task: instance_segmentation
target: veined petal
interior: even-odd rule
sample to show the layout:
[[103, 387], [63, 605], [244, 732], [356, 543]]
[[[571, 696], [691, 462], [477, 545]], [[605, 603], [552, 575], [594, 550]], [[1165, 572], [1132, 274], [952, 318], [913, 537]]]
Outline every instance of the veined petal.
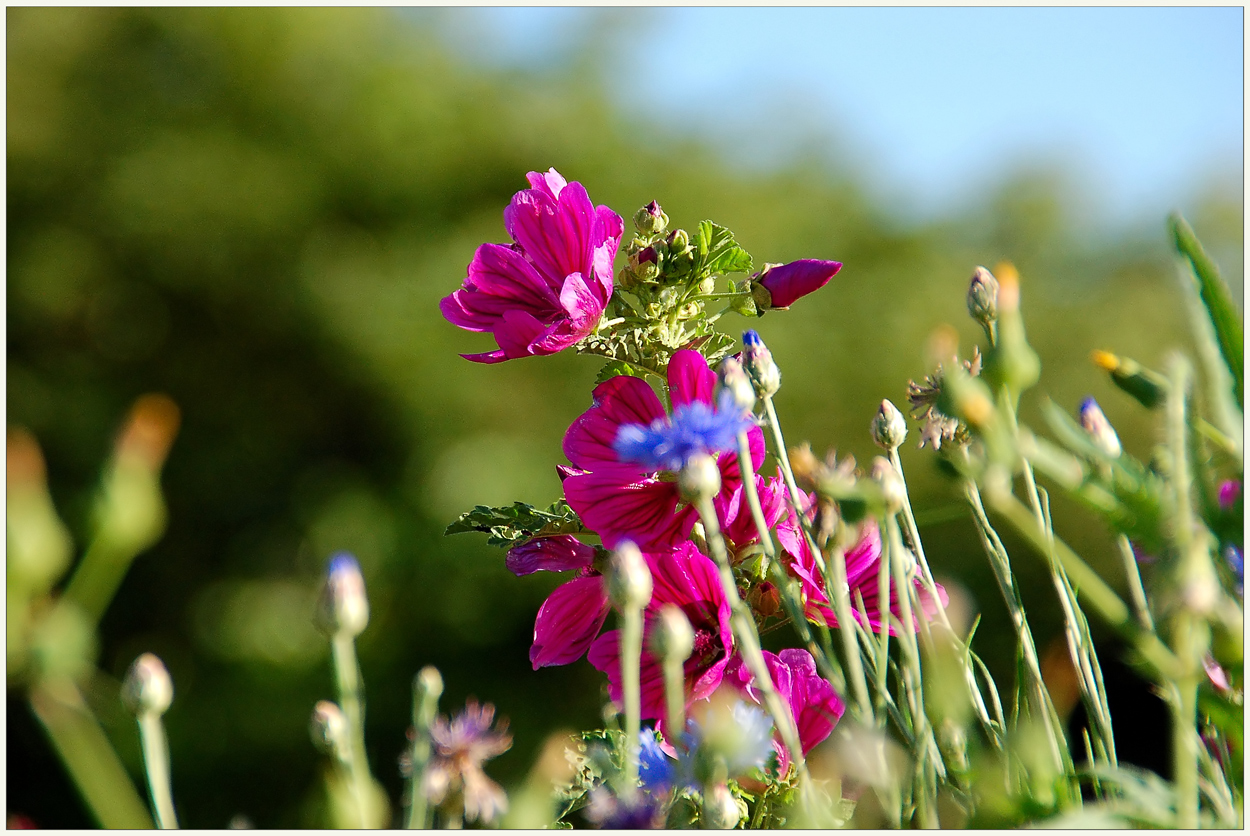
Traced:
[[[613, 630], [605, 633], [592, 643], [586, 656], [591, 665], [606, 675], [609, 681], [608, 692], [611, 699], [619, 704], [622, 699], [620, 644], [620, 630]], [[665, 693], [662, 667], [648, 652], [644, 641], [640, 667], [641, 719], [661, 719], [665, 712]]]
[[529, 656], [535, 670], [541, 667], [571, 663], [581, 657], [591, 645], [605, 621], [610, 608], [602, 577], [596, 575], [570, 580], [553, 591], [538, 612], [535, 624], [534, 639]]
[[561, 191], [567, 184], [566, 180], [552, 167], [546, 172], [530, 172], [525, 176], [533, 189], [543, 192], [548, 195], [554, 200], [558, 199]]
[[597, 324], [604, 310], [604, 304], [587, 285], [581, 273], [575, 272], [566, 277], [559, 297], [561, 306], [569, 318], [573, 332], [581, 332], [582, 336], [589, 333]]
[[712, 372], [703, 356], [696, 351], [682, 348], [674, 353], [669, 363], [667, 375], [673, 410], [692, 401], [698, 400], [710, 406], [714, 404], [713, 397], [717, 381], [716, 374]]
[[549, 192], [532, 189], [518, 192], [504, 212], [505, 226], [510, 235], [517, 241], [554, 290], [558, 290], [566, 276], [573, 272], [588, 273], [592, 268], [591, 233], [597, 214], [582, 184], [574, 182], [565, 186], [556, 200]]
[[879, 528], [875, 520], [870, 518], [862, 522], [859, 539], [855, 545], [845, 552], [848, 585], [855, 586], [868, 576], [872, 577], [872, 583], [876, 584], [877, 568], [882, 555], [882, 545]]
[[771, 294], [771, 308], [786, 308], [802, 297], [824, 286], [840, 270], [842, 263], [812, 259], [803, 259], [769, 269], [759, 281]]
[[577, 467], [588, 470], [607, 465], [619, 465], [620, 461], [613, 447], [620, 425], [634, 423], [647, 425], [654, 420], [665, 416], [665, 411], [659, 399], [649, 385], [641, 379], [626, 375], [618, 375], [598, 385], [593, 392], [594, 404], [571, 425], [564, 438], [563, 449], [566, 456]]
[[494, 332], [495, 340], [510, 360], [534, 354], [530, 347], [547, 334], [549, 328], [527, 311], [513, 309], [504, 312], [501, 323]]
[[595, 548], [570, 535], [556, 535], [532, 538], [510, 549], [505, 560], [506, 567], [517, 576], [523, 576], [538, 571], [564, 571], [589, 568], [593, 563]]
[[660, 549], [677, 545], [687, 538], [697, 517], [697, 511], [689, 505], [678, 511], [679, 500], [676, 483], [651, 480], [633, 481], [629, 470], [619, 466], [571, 476], [563, 484], [567, 501], [580, 516], [587, 527], [599, 533], [606, 547], [613, 548], [623, 539], [632, 539], [641, 549]]

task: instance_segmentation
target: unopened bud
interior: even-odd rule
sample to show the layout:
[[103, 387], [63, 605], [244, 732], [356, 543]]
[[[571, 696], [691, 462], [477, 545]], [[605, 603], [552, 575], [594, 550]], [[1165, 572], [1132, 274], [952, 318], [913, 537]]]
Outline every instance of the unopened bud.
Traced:
[[1123, 451], [1117, 435], [1094, 398], [1088, 396], [1081, 404], [1079, 411], [1079, 420], [1081, 425], [1089, 435], [1094, 444], [1110, 458], [1118, 458]]
[[669, 252], [675, 258], [680, 256], [691, 249], [691, 245], [689, 235], [687, 231], [683, 229], [679, 229], [674, 231], [668, 236], [667, 241]]
[[1091, 355], [1092, 362], [1110, 373], [1113, 383], [1122, 390], [1129, 394], [1145, 407], [1152, 409], [1162, 404], [1166, 396], [1167, 380], [1157, 373], [1128, 358], [1123, 358], [1106, 351], [1096, 350]]
[[903, 479], [891, 462], [883, 457], [878, 456], [874, 460], [871, 472], [871, 478], [881, 487], [887, 511], [892, 514], [897, 513], [902, 510], [906, 501], [906, 487]]
[[743, 364], [755, 387], [757, 396], [767, 398], [779, 391], [781, 379], [780, 372], [773, 360], [771, 353], [755, 330], [747, 330], [743, 335], [744, 350], [743, 355]]
[[317, 624], [329, 637], [353, 638], [363, 632], [368, 623], [369, 609], [363, 577], [358, 563], [350, 554], [340, 553], [331, 559], [318, 605]]
[[684, 662], [690, 655], [693, 649], [694, 639], [693, 630], [687, 617], [679, 607], [673, 604], [665, 604], [653, 624], [650, 640], [652, 653], [663, 660], [675, 660]]
[[441, 697], [444, 687], [444, 683], [440, 673], [435, 667], [427, 665], [420, 670], [416, 678], [417, 690], [423, 695], [435, 700]]
[[158, 657], [150, 653], [144, 653], [133, 662], [124, 682], [122, 690], [122, 699], [129, 709], [136, 715], [152, 714], [163, 715], [171, 705], [173, 696], [173, 685], [167, 669]]
[[967, 307], [972, 318], [983, 326], [987, 327], [998, 319], [998, 305], [999, 283], [992, 273], [984, 267], [977, 266], [972, 277], [967, 295]]
[[719, 468], [714, 457], [704, 453], [697, 453], [689, 458], [678, 474], [678, 486], [681, 497], [688, 502], [695, 503], [714, 497], [719, 493], [721, 486], [721, 477]]
[[873, 440], [878, 446], [891, 451], [897, 449], [905, 440], [907, 433], [906, 421], [903, 415], [888, 399], [884, 399], [881, 404], [871, 424], [871, 432]]
[[736, 356], [725, 357], [721, 364], [718, 373], [719, 386], [721, 391], [729, 393], [735, 406], [744, 414], [753, 411], [756, 400], [756, 395], [750, 379], [741, 362]]
[[641, 552], [635, 544], [629, 541], [623, 541], [617, 547], [610, 560], [607, 581], [608, 598], [619, 610], [642, 609], [649, 603], [653, 586], [650, 571]]
[[764, 618], [769, 618], [776, 614], [780, 608], [780, 593], [777, 587], [770, 582], [764, 581], [754, 586], [748, 596], [748, 601], [755, 613]]
[[648, 236], [664, 232], [669, 221], [667, 216], [655, 200], [640, 209], [634, 214], [633, 222], [639, 234]]
[[310, 723], [310, 734], [314, 744], [320, 750], [337, 757], [341, 757], [348, 732], [346, 719], [338, 705], [331, 701], [323, 700], [315, 704]]
[[702, 820], [702, 828], [707, 829], [734, 829], [742, 819], [742, 812], [735, 798], [727, 785], [723, 783], [717, 783], [705, 792]]

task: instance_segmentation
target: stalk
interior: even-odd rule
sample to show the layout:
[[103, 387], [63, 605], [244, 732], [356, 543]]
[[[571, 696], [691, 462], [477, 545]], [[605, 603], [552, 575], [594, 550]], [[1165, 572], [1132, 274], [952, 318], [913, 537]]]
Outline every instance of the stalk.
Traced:
[[443, 689], [443, 681], [436, 668], [428, 667], [422, 669], [414, 679], [413, 718], [414, 733], [411, 751], [411, 767], [409, 791], [410, 802], [405, 824], [405, 829], [429, 829], [432, 824], [432, 812], [423, 791], [425, 773], [432, 750], [430, 729], [437, 713], [437, 705]]
[[168, 744], [160, 714], [150, 711], [145, 711], [138, 718], [143, 754], [153, 806], [155, 810], [157, 826], [161, 829], [178, 829], [172, 797], [170, 773]]
[[643, 625], [642, 607], [627, 605], [622, 610], [622, 623], [620, 660], [622, 672], [622, 693], [625, 711], [626, 763], [624, 795], [631, 797], [637, 792], [639, 769], [639, 745], [641, 704], [640, 689], [640, 671]]
[[362, 828], [371, 828], [370, 786], [372, 782], [365, 752], [363, 708], [361, 677], [354, 644], [354, 638], [349, 635], [339, 634], [332, 639], [332, 653], [340, 704], [348, 727], [348, 734], [343, 754], [357, 804]]

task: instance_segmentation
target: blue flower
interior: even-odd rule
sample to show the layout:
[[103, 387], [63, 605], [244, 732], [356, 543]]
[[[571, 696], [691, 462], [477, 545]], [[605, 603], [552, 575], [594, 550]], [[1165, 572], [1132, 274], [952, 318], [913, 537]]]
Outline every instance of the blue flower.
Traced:
[[667, 792], [673, 786], [676, 774], [675, 769], [676, 763], [661, 748], [653, 729], [644, 729], [640, 731], [639, 776], [643, 788], [654, 794], [661, 794]]
[[649, 425], [627, 424], [619, 428], [613, 448], [622, 461], [637, 463], [649, 471], [679, 471], [689, 459], [697, 454], [736, 451], [738, 434], [752, 428], [753, 422], [735, 405], [730, 392], [721, 391], [715, 410], [702, 401], [695, 400], [678, 407], [669, 419], [658, 418]]
[[1236, 588], [1239, 595], [1243, 595], [1244, 583], [1244, 556], [1242, 550], [1233, 544], [1228, 544], [1224, 551], [1224, 556], [1236, 579]]

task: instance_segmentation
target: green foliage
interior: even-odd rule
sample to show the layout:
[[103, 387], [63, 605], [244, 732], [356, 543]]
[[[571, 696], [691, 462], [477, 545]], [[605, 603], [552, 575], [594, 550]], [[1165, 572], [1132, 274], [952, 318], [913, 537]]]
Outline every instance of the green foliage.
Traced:
[[1241, 317], [1232, 300], [1228, 287], [1213, 260], [1208, 256], [1189, 225], [1180, 215], [1174, 215], [1169, 220], [1176, 248], [1189, 262], [1197, 279], [1200, 298], [1214, 328], [1220, 352], [1233, 379], [1233, 391], [1238, 407], [1243, 407], [1244, 367], [1244, 338]]
[[490, 533], [486, 544], [508, 548], [525, 539], [538, 536], [581, 533], [586, 531], [578, 515], [561, 499], [555, 501], [544, 511], [522, 502], [515, 502], [512, 506], [494, 507], [479, 505], [459, 517], [447, 527], [444, 533], [448, 535], [475, 531]]
[[738, 245], [731, 231], [708, 220], [704, 220], [698, 224], [697, 245], [697, 256], [694, 269], [697, 275], [723, 275], [735, 273], [749, 273], [752, 268], [752, 257]]

